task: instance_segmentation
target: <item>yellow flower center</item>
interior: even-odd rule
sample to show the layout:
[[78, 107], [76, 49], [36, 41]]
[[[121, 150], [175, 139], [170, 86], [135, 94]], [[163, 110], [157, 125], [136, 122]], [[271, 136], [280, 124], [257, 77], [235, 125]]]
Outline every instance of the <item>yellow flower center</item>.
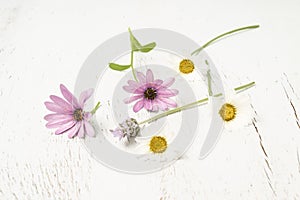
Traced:
[[187, 74], [193, 72], [194, 68], [194, 64], [191, 60], [187, 59], [183, 59], [180, 63], [179, 68], [180, 72], [185, 73], [183, 74]]
[[222, 119], [227, 122], [233, 120], [236, 116], [236, 107], [234, 105], [227, 103], [225, 103], [225, 105], [224, 103], [219, 111], [219, 113]]
[[151, 140], [149, 146], [150, 146], [150, 150], [154, 153], [163, 153], [167, 148], [167, 142], [165, 138], [160, 136], [153, 136]]

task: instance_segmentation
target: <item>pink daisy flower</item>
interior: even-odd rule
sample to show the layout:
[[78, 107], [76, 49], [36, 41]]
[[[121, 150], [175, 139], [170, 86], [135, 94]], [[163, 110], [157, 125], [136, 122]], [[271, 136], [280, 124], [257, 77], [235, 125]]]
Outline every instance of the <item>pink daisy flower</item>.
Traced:
[[50, 98], [53, 102], [45, 102], [45, 105], [48, 110], [54, 112], [45, 116], [44, 119], [49, 122], [46, 125], [47, 128], [56, 128], [55, 134], [68, 134], [68, 138], [72, 138], [76, 136], [83, 138], [85, 134], [89, 136], [94, 136], [95, 134], [94, 128], [92, 126], [89, 122], [90, 118], [91, 118], [92, 114], [91, 112], [84, 112], [84, 106], [85, 102], [89, 99], [93, 92], [93, 88], [82, 92], [78, 101], [76, 97], [61, 83], [60, 88], [61, 92], [65, 100], [55, 95], [51, 95]]
[[137, 72], [137, 76], [140, 82], [138, 82], [131, 80], [127, 81], [129, 85], [123, 86], [123, 89], [128, 92], [134, 94], [134, 95], [128, 98], [124, 99], [124, 103], [128, 104], [132, 102], [137, 101], [134, 106], [133, 109], [134, 112], [137, 112], [144, 108], [149, 111], [153, 111], [155, 112], [159, 110], [165, 111], [172, 107], [172, 108], [177, 107], [177, 103], [173, 100], [169, 98], [178, 95], [178, 90], [174, 89], [169, 89], [170, 86], [175, 82], [175, 78], [170, 78], [165, 81], [159, 79], [155, 79], [152, 70], [148, 69], [145, 76], [142, 72]]

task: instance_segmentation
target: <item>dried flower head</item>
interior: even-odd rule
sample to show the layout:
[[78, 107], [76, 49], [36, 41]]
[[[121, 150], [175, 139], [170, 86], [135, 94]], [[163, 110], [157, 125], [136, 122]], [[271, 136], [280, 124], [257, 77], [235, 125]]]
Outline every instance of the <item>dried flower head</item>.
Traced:
[[114, 137], [118, 137], [120, 139], [124, 138], [122, 137], [127, 137], [128, 140], [133, 139], [138, 136], [140, 132], [140, 128], [138, 123], [135, 119], [131, 118], [128, 118], [123, 122], [114, 130], [110, 130]]

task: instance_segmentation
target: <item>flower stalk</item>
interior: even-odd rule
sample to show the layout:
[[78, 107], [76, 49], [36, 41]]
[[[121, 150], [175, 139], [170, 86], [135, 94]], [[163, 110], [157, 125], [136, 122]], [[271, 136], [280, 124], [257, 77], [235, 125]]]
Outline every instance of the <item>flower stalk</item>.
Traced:
[[99, 108], [100, 106], [100, 102], [98, 102], [91, 112], [92, 115], [94, 115]]
[[131, 60], [129, 65], [123, 65], [115, 63], [109, 63], [109, 67], [114, 70], [121, 71], [123, 71], [129, 68], [131, 68], [133, 76], [136, 82], [138, 82], [138, 80], [134, 69], [133, 62], [134, 57], [133, 56], [134, 52], [138, 52], [145, 53], [149, 52], [155, 48], [156, 44], [155, 42], [152, 42], [145, 45], [142, 45], [135, 37], [132, 32], [130, 28], [128, 28], [128, 30], [130, 37], [131, 49], [131, 53], [130, 58]]
[[212, 39], [205, 44], [201, 47], [197, 49], [193, 52], [192, 51], [191, 55], [196, 55], [200, 53], [200, 51], [201, 51], [217, 40], [223, 37], [234, 33], [237, 32], [248, 29], [254, 29], [259, 28], [259, 25], [251, 25], [253, 26], [248, 26], [232, 30], [222, 34]]
[[212, 80], [211, 79], [210, 68], [208, 71], [207, 69], [207, 74], [208, 86], [208, 90], [209, 96], [213, 96], [213, 94], [211, 84]]
[[[150, 123], [159, 119], [167, 116], [184, 110], [189, 109], [194, 107], [208, 102], [209, 98], [206, 98], [199, 100], [185, 105], [171, 110], [165, 112], [157, 115], [148, 119], [138, 123], [139, 125], [147, 123]], [[253, 82], [237, 87], [234, 89], [237, 93], [245, 90], [250, 88], [255, 85], [255, 82]], [[212, 96], [217, 97], [224, 95], [222, 93], [220, 93]]]
[[138, 81], [135, 70], [134, 71], [133, 60], [133, 55], [134, 51], [132, 49], [131, 51], [131, 57], [130, 68], [131, 66], [133, 76], [136, 82], [138, 82]]

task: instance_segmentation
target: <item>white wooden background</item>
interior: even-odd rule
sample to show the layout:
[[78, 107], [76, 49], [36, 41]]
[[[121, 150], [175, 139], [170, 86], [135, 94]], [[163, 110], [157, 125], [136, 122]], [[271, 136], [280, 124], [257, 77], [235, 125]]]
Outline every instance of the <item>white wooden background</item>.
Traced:
[[[27, 0], [0, 0], [0, 199], [141, 199], [154, 200], [177, 199], [182, 200], [197, 199], [300, 199], [300, 69], [299, 49], [300, 43], [300, 2], [289, 0], [254, 0], [250, 1], [230, 0], [226, 1], [176, 0], [93, 1], [57, 0], [49, 1]], [[103, 166], [92, 159], [82, 146], [78, 139], [70, 140], [65, 136], [54, 136], [44, 126], [45, 122], [43, 118], [46, 112], [43, 103], [52, 92], [58, 94], [58, 86], [62, 82], [72, 90], [81, 65], [92, 50], [104, 41], [116, 34], [126, 31], [128, 26], [135, 28], [153, 27], [170, 29], [184, 34], [202, 44], [218, 34], [233, 28], [260, 23], [260, 29], [239, 34], [216, 43], [206, 50], [220, 71], [225, 83], [230, 86], [235, 86], [252, 80], [257, 82], [257, 86], [249, 91], [254, 109], [257, 113], [256, 120], [253, 125], [237, 131], [224, 131], [218, 144], [210, 156], [203, 160], [197, 160], [198, 148], [194, 146], [190, 154], [163, 171], [152, 174], [135, 176], [118, 173]]]

